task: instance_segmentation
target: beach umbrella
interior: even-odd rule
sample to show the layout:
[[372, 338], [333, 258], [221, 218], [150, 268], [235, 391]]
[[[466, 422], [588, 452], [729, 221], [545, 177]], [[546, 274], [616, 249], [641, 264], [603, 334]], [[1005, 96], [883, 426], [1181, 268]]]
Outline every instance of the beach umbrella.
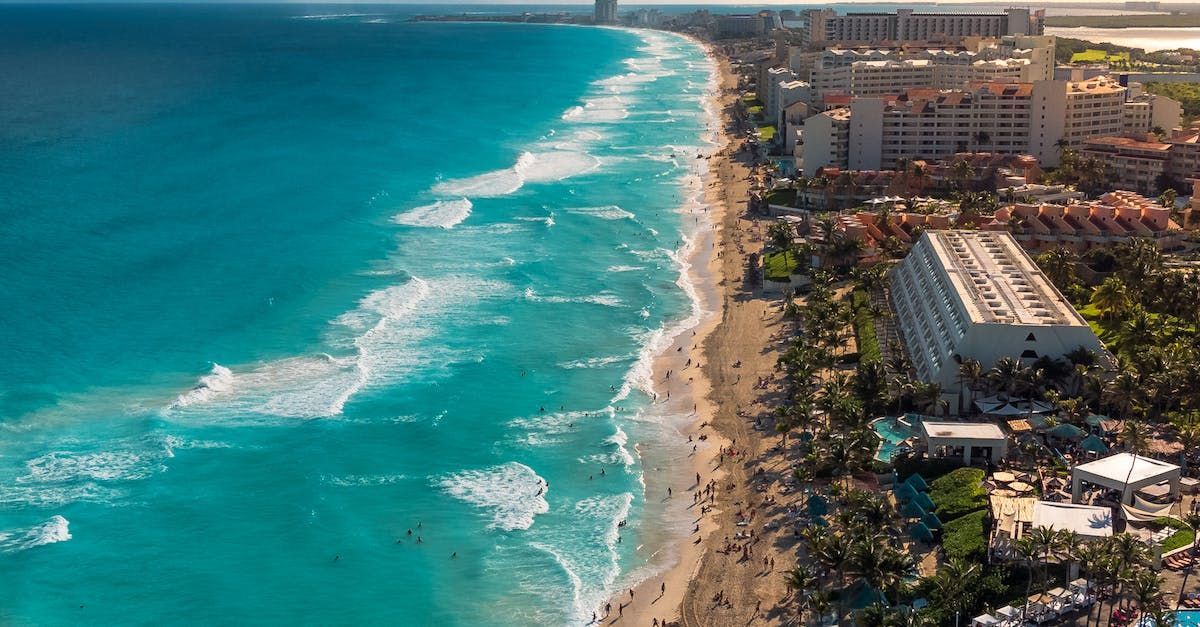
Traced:
[[904, 482], [916, 490], [921, 492], [929, 490], [929, 486], [920, 474], [913, 474]]
[[845, 598], [848, 599], [848, 605], [850, 610], [859, 610], [877, 604], [887, 605], [887, 601], [883, 594], [872, 586], [864, 579], [860, 578], [853, 583], [844, 590]]
[[925, 493], [918, 493], [914, 496], [913, 501], [922, 507], [925, 511], [934, 511], [935, 506], [931, 498]]
[[1033, 486], [1027, 483], [1019, 481], [1009, 483], [1008, 488], [1015, 492], [1020, 493], [1028, 492], [1033, 490]]
[[1102, 439], [1095, 435], [1090, 435], [1082, 440], [1080, 443], [1081, 448], [1086, 451], [1098, 453], [1103, 453], [1108, 452], [1109, 448]]
[[927, 512], [922, 518], [922, 523], [930, 529], [940, 529], [943, 525], [938, 516], [932, 512]]
[[1076, 441], [1082, 439], [1086, 434], [1082, 429], [1072, 424], [1066, 423], [1062, 423], [1049, 430], [1048, 434], [1058, 439]]
[[923, 518], [926, 512], [921, 506], [914, 501], [910, 501], [904, 505], [901, 510], [901, 514], [906, 518], [914, 518], [919, 519]]
[[999, 471], [992, 474], [994, 475], [991, 477], [996, 481], [1002, 483], [1007, 483], [1016, 480], [1015, 474], [1005, 471]]
[[918, 493], [912, 486], [906, 483], [902, 483], [896, 488], [894, 493], [897, 499], [907, 502], [916, 497]]
[[926, 542], [931, 542], [933, 539], [933, 532], [923, 523], [916, 523], [909, 528], [909, 534], [913, 539]]
[[809, 514], [812, 516], [823, 516], [829, 513], [828, 502], [821, 496], [817, 494], [814, 494], [809, 497], [807, 505]]
[[1090, 414], [1085, 418], [1085, 422], [1089, 425], [1096, 428], [1100, 427], [1101, 423], [1109, 419], [1107, 415]]

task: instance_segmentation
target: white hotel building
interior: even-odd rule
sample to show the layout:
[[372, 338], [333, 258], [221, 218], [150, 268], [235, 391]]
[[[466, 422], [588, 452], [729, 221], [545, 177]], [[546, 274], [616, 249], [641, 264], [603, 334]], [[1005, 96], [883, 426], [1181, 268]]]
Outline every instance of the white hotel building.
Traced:
[[900, 42], [945, 40], [973, 36], [996, 37], [1007, 35], [1041, 35], [1044, 30], [1044, 11], [1032, 12], [1028, 9], [1010, 8], [1001, 13], [919, 13], [909, 9], [901, 9], [893, 13], [851, 13], [839, 16], [832, 8], [806, 11], [807, 27], [801, 35], [805, 43], [830, 42], [863, 42], [867, 43], [887, 41]]
[[926, 231], [903, 261], [892, 270], [890, 288], [898, 330], [919, 379], [939, 383], [948, 395], [955, 396], [958, 389], [958, 362], [962, 359], [976, 359], [987, 369], [1002, 357], [1014, 357], [1027, 366], [1040, 357], [1060, 358], [1081, 346], [1102, 355], [1103, 350], [1095, 334], [1008, 232], [988, 231]]

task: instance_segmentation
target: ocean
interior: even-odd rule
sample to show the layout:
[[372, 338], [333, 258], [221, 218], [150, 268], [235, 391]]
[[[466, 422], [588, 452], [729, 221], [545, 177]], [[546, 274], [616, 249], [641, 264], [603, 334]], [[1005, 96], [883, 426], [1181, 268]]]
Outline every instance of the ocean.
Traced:
[[304, 5], [0, 5], [0, 12], [0, 332], [0, 624], [248, 622], [486, 625], [582, 624], [612, 591], [648, 567], [658, 503], [644, 494], [646, 460], [637, 445], [675, 436], [687, 416], [672, 415], [648, 398], [650, 357], [702, 313], [686, 270], [689, 244], [706, 227], [700, 193], [713, 113], [705, 108], [714, 71], [699, 45], [675, 34], [584, 27], [406, 22], [414, 8]]

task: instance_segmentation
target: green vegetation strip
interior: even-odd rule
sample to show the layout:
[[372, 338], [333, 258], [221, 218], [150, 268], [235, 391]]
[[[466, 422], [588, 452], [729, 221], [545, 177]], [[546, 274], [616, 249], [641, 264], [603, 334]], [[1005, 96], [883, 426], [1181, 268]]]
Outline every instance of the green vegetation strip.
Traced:
[[766, 198], [768, 204], [790, 207], [794, 206], [795, 199], [797, 194], [796, 190], [787, 188], [780, 188], [767, 193]]
[[860, 360], [864, 362], [871, 361], [879, 361], [881, 357], [880, 347], [877, 339], [874, 318], [871, 312], [869, 295], [862, 289], [853, 291], [852, 298], [852, 304], [854, 315], [854, 327]]
[[762, 141], [771, 141], [775, 137], [777, 130], [774, 125], [762, 125], [758, 127], [759, 135]]
[[798, 257], [794, 252], [789, 250], [770, 253], [764, 256], [764, 275], [766, 279], [775, 282], [789, 282], [792, 274], [799, 265], [799, 261]]
[[948, 527], [949, 521], [984, 508], [987, 503], [987, 495], [982, 485], [985, 474], [983, 470], [975, 468], [959, 468], [933, 481], [930, 487], [930, 497], [935, 506], [935, 512]]
[[943, 549], [948, 559], [958, 558], [970, 561], [982, 561], [986, 555], [986, 537], [984, 531], [984, 522], [987, 511], [978, 511], [967, 514], [945, 524], [945, 528], [942, 543]]

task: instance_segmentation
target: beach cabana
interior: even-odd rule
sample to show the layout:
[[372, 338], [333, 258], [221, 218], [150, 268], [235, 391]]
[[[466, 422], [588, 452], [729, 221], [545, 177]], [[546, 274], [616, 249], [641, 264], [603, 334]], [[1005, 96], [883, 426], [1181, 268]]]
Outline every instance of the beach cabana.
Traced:
[[905, 483], [909, 485], [914, 489], [920, 492], [929, 491], [929, 486], [920, 474], [913, 474], [906, 479]]
[[1021, 611], [1011, 605], [1007, 605], [996, 610], [995, 614], [1005, 625], [1014, 626], [1019, 625]]
[[1076, 466], [1072, 470], [1072, 502], [1079, 503], [1082, 497], [1084, 482], [1120, 492], [1122, 504], [1132, 504], [1134, 494], [1139, 490], [1158, 483], [1167, 482], [1170, 500], [1174, 500], [1179, 492], [1181, 469], [1176, 465], [1130, 453], [1120, 453], [1111, 456]]
[[922, 523], [931, 530], [941, 529], [943, 525], [938, 516], [932, 512], [927, 512], [922, 518]]
[[847, 605], [852, 610], [860, 610], [870, 606], [878, 604], [887, 605], [886, 598], [881, 591], [877, 590], [864, 579], [860, 578], [843, 590], [843, 594], [848, 601]]
[[1008, 438], [998, 425], [990, 423], [973, 423], [924, 421], [921, 426], [923, 439], [930, 453], [940, 449], [952, 451], [960, 449], [964, 465], [971, 465], [975, 457], [982, 457], [993, 463], [997, 463], [1007, 455]]
[[1083, 439], [1086, 434], [1082, 429], [1072, 424], [1066, 423], [1062, 423], [1047, 431], [1047, 435], [1061, 440], [1078, 441]]
[[911, 518], [922, 519], [925, 515], [927, 511], [914, 501], [910, 501], [901, 508], [901, 514], [906, 518]]
[[932, 542], [934, 537], [932, 531], [923, 523], [916, 523], [910, 527], [908, 531], [911, 538], [915, 540], [926, 542]]
[[1105, 442], [1099, 437], [1095, 435], [1089, 435], [1080, 442], [1080, 448], [1085, 451], [1102, 454], [1108, 452], [1109, 448]]
[[894, 494], [898, 500], [906, 502], [911, 500], [916, 497], [917, 493], [908, 483], [902, 483], [895, 489]]
[[913, 502], [921, 506], [925, 511], [932, 511], [935, 509], [935, 505], [929, 495], [923, 492], [919, 492], [913, 497]]
[[985, 614], [980, 616], [975, 617], [972, 622], [972, 627], [994, 627], [998, 625], [1002, 622], [999, 618], [990, 614]]

